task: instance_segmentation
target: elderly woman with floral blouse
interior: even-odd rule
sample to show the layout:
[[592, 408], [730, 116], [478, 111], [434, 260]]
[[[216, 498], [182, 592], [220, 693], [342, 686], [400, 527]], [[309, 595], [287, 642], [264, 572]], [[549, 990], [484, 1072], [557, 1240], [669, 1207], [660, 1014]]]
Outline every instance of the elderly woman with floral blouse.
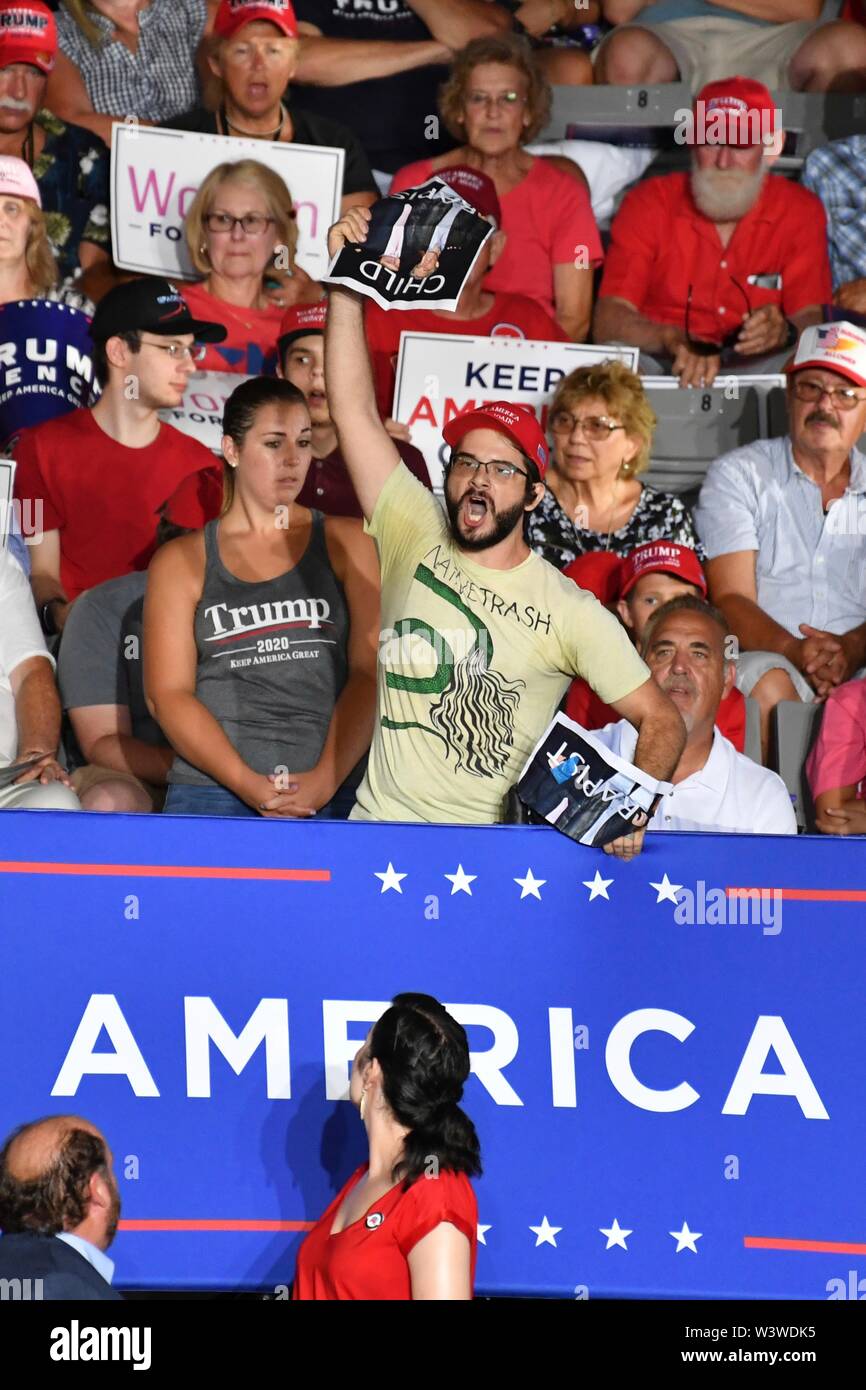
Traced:
[[549, 422], [553, 446], [546, 480], [547, 490], [539, 506], [528, 517], [528, 544], [540, 555], [562, 570], [578, 556], [592, 551], [606, 551], [623, 556], [650, 539], [672, 541], [701, 551], [690, 513], [678, 495], [660, 492], [642, 483], [637, 475], [647, 467], [656, 420], [638, 376], [618, 361], [610, 360], [575, 370], [560, 382], [550, 409]]

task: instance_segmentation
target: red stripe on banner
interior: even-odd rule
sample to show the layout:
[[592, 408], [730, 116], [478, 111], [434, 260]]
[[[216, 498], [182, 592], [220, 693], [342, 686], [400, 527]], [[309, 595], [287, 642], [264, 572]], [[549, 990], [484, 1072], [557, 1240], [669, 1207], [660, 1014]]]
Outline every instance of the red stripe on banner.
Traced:
[[725, 890], [728, 897], [747, 898], [762, 894], [777, 894], [784, 901], [866, 902], [866, 890], [836, 890], [740, 887], [729, 887]]
[[866, 1244], [860, 1243], [756, 1237], [744, 1236], [744, 1247], [754, 1249], [860, 1255], [866, 1255]]
[[118, 1227], [119, 1231], [160, 1233], [171, 1232], [299, 1232], [312, 1230], [315, 1223], [298, 1221], [227, 1219], [120, 1219]]
[[273, 869], [269, 868], [124, 864], [71, 864], [47, 861], [0, 861], [0, 873], [87, 876], [139, 876], [155, 878], [174, 878], [330, 882], [331, 872], [325, 869]]

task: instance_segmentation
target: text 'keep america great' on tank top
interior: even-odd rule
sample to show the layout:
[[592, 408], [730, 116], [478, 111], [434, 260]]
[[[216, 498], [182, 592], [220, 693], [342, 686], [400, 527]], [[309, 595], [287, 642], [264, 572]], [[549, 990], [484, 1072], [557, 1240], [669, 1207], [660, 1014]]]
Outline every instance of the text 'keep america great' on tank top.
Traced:
[[[349, 615], [344, 592], [331, 566], [326, 547], [323, 513], [313, 509], [309, 541], [301, 559], [291, 570], [269, 581], [243, 581], [229, 572], [219, 558], [219, 519], [204, 527], [205, 570], [202, 594], [196, 609], [194, 628], [198, 658], [195, 695], [214, 716], [246, 764], [264, 776], [284, 767], [290, 772], [306, 772], [318, 763], [334, 707], [347, 679]], [[169, 782], [207, 786], [219, 784], [178, 755], [169, 774]]]

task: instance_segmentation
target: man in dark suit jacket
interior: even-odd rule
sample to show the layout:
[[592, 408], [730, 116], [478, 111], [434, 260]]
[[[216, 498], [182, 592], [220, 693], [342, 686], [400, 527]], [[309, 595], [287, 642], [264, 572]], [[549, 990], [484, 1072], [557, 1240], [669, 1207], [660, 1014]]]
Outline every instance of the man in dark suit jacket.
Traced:
[[0, 1153], [0, 1279], [24, 1281], [19, 1296], [48, 1301], [73, 1300], [120, 1300], [121, 1296], [111, 1287], [114, 1265], [105, 1253], [113, 1240], [119, 1218], [120, 1198], [110, 1150], [102, 1134], [89, 1122], [76, 1116], [53, 1116], [21, 1126], [7, 1140]]

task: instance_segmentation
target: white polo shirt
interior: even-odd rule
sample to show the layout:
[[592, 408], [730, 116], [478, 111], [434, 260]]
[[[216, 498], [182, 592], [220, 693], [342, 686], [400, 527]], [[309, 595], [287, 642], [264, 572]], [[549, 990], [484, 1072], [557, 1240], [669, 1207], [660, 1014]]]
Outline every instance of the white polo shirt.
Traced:
[[[760, 766], [738, 752], [716, 727], [710, 754], [703, 768], [676, 784], [671, 794], [661, 801], [647, 829], [654, 830], [731, 833], [796, 834], [796, 818], [789, 794], [782, 779], [774, 772]], [[638, 736], [635, 728], [624, 719], [593, 731], [593, 736], [613, 752], [633, 763]]]

